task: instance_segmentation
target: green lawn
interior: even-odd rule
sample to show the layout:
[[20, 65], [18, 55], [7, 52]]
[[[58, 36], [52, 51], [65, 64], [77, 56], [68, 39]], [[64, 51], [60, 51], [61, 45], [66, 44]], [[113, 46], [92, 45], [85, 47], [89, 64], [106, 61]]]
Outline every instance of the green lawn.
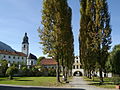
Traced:
[[95, 77], [93, 82], [93, 80], [86, 77], [84, 77], [83, 76], [84, 80], [88, 81], [89, 85], [94, 85], [98, 87], [105, 88], [115, 88], [115, 86], [113, 82], [112, 83], [112, 78], [104, 78], [104, 81], [103, 85], [100, 85], [100, 82], [98, 81], [100, 81], [98, 77]]
[[14, 79], [13, 80], [9, 80], [6, 78], [0, 78], [0, 84], [7, 84], [20, 85], [26, 85], [39, 86], [59, 86], [64, 85], [56, 82], [56, 77], [14, 77]]

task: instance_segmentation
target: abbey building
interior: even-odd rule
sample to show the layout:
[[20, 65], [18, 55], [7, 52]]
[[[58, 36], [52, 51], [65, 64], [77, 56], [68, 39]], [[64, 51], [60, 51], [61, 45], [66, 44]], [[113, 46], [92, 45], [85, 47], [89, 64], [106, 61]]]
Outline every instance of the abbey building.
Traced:
[[21, 52], [16, 51], [13, 49], [8, 45], [0, 41], [0, 60], [6, 60], [10, 63], [15, 63], [13, 62], [20, 63], [24, 63], [24, 64], [29, 66], [30, 65], [36, 65], [37, 57], [34, 55], [30, 53], [29, 52], [29, 39], [27, 35], [27, 34], [26, 32], [24, 37], [23, 38], [22, 45], [21, 49], [22, 48]]

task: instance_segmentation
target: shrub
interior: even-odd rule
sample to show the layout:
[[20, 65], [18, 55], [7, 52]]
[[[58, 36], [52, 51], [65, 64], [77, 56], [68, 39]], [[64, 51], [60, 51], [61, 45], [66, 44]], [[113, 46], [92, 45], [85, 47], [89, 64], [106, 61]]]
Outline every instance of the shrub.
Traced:
[[11, 77], [16, 73], [18, 72], [18, 69], [14, 66], [12, 66], [8, 68], [6, 72], [6, 75], [8, 75], [10, 80], [14, 78]]
[[113, 77], [112, 81], [113, 81], [115, 85], [120, 85], [120, 77]]
[[8, 67], [8, 63], [7, 60], [0, 60], [0, 65], [1, 63], [0, 70], [0, 74], [4, 76], [5, 76], [6, 71]]

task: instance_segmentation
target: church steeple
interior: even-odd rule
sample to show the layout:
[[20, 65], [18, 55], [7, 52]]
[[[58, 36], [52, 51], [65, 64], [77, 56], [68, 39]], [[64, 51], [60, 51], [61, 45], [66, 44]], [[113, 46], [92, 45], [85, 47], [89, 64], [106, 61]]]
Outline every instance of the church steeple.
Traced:
[[22, 52], [26, 54], [28, 57], [29, 51], [29, 43], [28, 39], [29, 39], [27, 35], [27, 34], [26, 32], [24, 38], [23, 36], [22, 48]]
[[25, 35], [26, 36], [24, 36], [22, 44], [26, 43], [29, 44], [28, 41], [28, 37], [26, 32]]

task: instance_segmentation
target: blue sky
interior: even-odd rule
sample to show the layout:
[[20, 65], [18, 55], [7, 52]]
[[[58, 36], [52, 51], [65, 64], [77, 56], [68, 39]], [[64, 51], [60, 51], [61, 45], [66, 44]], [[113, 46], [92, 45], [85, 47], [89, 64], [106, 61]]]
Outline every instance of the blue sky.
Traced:
[[[21, 51], [21, 45], [24, 34], [26, 32], [28, 33], [30, 45], [30, 52], [36, 55], [37, 57], [42, 56], [43, 56], [42, 50], [42, 46], [38, 43], [39, 41], [39, 39], [37, 29], [40, 25], [41, 27], [41, 16], [42, 4], [42, 0], [0, 0], [0, 41], [1, 41], [9, 45], [14, 49], [17, 51]], [[112, 0], [108, 0], [109, 7], [109, 11], [111, 15], [111, 19], [112, 35], [112, 47], [115, 45], [120, 43], [120, 11], [119, 13], [120, 5], [119, 6], [120, 2], [119, 0], [116, 1]], [[72, 14], [73, 12], [72, 19], [72, 26], [74, 35], [74, 39], [75, 55], [79, 55], [79, 48], [78, 37], [80, 25], [79, 26], [80, 18], [80, 14], [79, 10], [80, 8], [79, 4], [79, 0], [68, 0], [69, 5], [72, 9]]]

